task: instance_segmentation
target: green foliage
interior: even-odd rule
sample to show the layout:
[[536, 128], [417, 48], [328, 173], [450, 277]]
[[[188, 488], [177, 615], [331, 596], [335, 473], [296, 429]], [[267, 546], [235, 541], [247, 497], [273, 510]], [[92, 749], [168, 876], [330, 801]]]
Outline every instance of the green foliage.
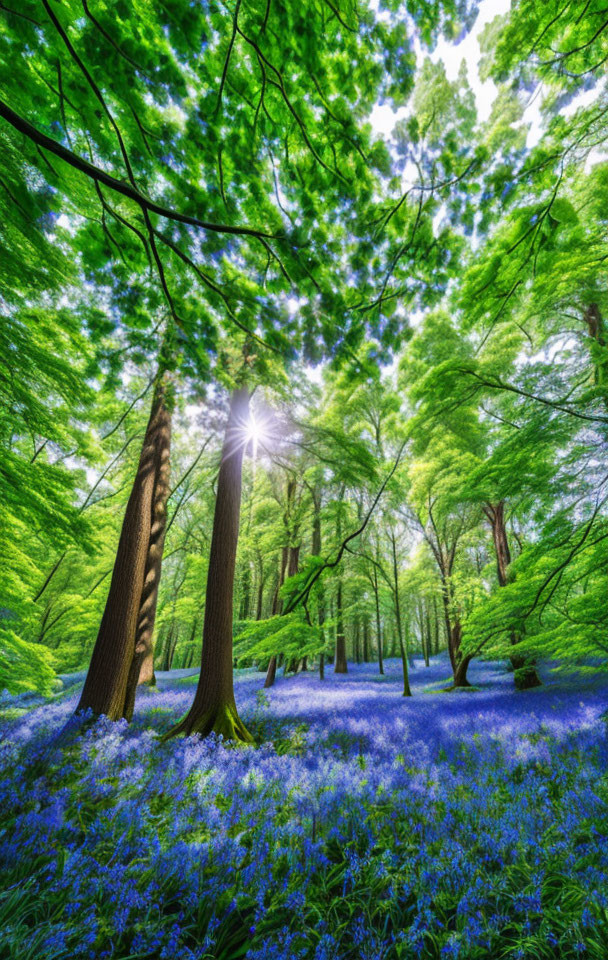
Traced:
[[5, 690], [12, 694], [33, 690], [45, 695], [51, 692], [55, 676], [53, 655], [45, 646], [30, 643], [22, 639], [12, 629], [0, 628], [0, 691]]
[[234, 652], [238, 661], [263, 661], [268, 659], [279, 651], [289, 660], [315, 656], [324, 649], [325, 643], [322, 633], [319, 629], [307, 624], [302, 614], [294, 613], [258, 621], [248, 621], [241, 625], [235, 637]]

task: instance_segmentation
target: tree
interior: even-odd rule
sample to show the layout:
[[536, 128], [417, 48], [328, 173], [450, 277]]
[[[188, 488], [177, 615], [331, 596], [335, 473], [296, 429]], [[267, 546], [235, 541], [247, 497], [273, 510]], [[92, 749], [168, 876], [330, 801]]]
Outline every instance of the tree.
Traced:
[[125, 513], [107, 600], [88, 672], [76, 712], [91, 710], [96, 714], [104, 714], [114, 720], [122, 718], [131, 719], [142, 663], [150, 656], [166, 526], [166, 508], [169, 489], [169, 462], [171, 427], [171, 412], [170, 380], [166, 371], [161, 368], [156, 381], [150, 416], [141, 452], [137, 471]]
[[251, 742], [252, 738], [239, 717], [234, 697], [233, 678], [233, 593], [240, 510], [242, 463], [248, 437], [247, 430], [249, 415], [250, 389], [247, 385], [237, 385], [232, 393], [217, 483], [217, 488], [208, 571], [203, 636], [201, 671], [193, 703], [186, 717], [170, 732], [170, 737], [181, 733], [205, 736], [213, 732], [229, 740]]

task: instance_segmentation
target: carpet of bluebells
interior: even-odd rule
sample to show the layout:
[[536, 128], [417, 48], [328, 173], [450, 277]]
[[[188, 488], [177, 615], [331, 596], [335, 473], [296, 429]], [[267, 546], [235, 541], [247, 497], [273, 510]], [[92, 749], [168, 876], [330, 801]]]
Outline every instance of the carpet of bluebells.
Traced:
[[601, 675], [544, 672], [545, 685], [537, 691], [515, 692], [511, 675], [499, 664], [472, 664], [469, 674], [477, 689], [466, 693], [440, 692], [450, 670], [439, 658], [427, 668], [419, 661], [412, 673], [414, 698], [401, 698], [400, 665], [390, 660], [383, 678], [374, 665], [351, 666], [346, 676], [299, 674], [262, 693], [263, 673], [237, 671], [236, 691], [241, 713], [260, 746], [236, 749], [216, 739], [159, 741], [158, 736], [187, 710], [197, 678], [165, 675], [156, 690], [141, 693], [132, 725], [99, 720], [65, 742], [55, 739], [76, 704], [78, 684], [47, 702], [27, 696], [0, 698], [0, 957], [32, 960], [126, 958], [253, 960], [403, 960], [407, 958], [608, 958], [608, 741], [605, 718], [608, 683]]

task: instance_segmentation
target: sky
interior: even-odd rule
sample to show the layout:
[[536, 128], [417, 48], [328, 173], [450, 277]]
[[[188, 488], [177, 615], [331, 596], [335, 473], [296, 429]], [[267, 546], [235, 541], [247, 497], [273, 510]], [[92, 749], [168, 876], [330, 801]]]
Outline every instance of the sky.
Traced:
[[[434, 62], [443, 61], [448, 79], [452, 81], [456, 79], [463, 59], [466, 64], [469, 82], [475, 95], [479, 120], [484, 121], [489, 117], [491, 106], [496, 94], [496, 87], [492, 81], [481, 82], [478, 71], [480, 53], [478, 40], [482, 29], [498, 15], [505, 14], [510, 8], [510, 0], [481, 0], [477, 18], [473, 27], [460, 42], [455, 43], [440, 39], [431, 55], [423, 49], [415, 37], [414, 46], [419, 64], [426, 55]], [[374, 130], [385, 137], [389, 137], [396, 122], [408, 113], [408, 106], [394, 112], [388, 104], [376, 106], [372, 112], [371, 120]], [[538, 108], [533, 105], [530, 114], [525, 118], [539, 125]]]

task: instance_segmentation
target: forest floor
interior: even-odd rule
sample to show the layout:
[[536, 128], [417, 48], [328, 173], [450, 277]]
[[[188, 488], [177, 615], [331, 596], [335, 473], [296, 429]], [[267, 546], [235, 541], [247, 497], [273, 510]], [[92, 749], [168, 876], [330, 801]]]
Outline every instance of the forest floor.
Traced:
[[65, 691], [47, 702], [27, 695], [0, 698], [0, 956], [22, 960], [66, 958], [269, 960], [403, 960], [407, 958], [607, 958], [608, 950], [608, 729], [603, 717], [608, 703], [608, 678], [596, 673], [542, 671], [544, 686], [536, 691], [515, 692], [512, 674], [496, 663], [472, 663], [469, 674], [474, 691], [446, 694], [449, 666], [439, 657], [427, 669], [420, 660], [411, 674], [413, 698], [401, 697], [401, 663], [388, 660], [384, 677], [374, 664], [350, 666], [348, 675], [335, 676], [330, 666], [322, 683], [312, 672], [279, 679], [271, 691], [262, 691], [263, 673], [237, 670], [236, 695], [241, 714], [259, 745], [235, 749], [217, 740], [179, 739], [162, 743], [158, 738], [190, 705], [197, 677], [186, 670], [159, 675], [158, 689], [141, 692], [132, 725], [100, 720], [63, 745], [54, 740], [76, 705], [81, 677], [66, 678]]

